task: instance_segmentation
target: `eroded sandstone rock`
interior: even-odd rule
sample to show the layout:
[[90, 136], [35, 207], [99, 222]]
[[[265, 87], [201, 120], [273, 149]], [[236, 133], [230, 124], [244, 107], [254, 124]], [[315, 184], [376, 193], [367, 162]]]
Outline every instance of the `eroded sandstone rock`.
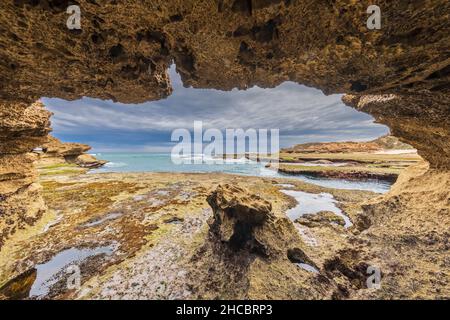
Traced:
[[[450, 266], [448, 258], [448, 254], [450, 247], [450, 235], [448, 226], [450, 225], [450, 173], [444, 170], [430, 169], [428, 163], [422, 163], [408, 168], [401, 174], [389, 193], [373, 199], [363, 204], [363, 210], [355, 221], [356, 228], [362, 231], [358, 236], [359, 245], [355, 249], [358, 257], [355, 259], [345, 258], [347, 267], [354, 271], [358, 264], [363, 262], [368, 265], [375, 266], [382, 272], [381, 285], [380, 290], [357, 289], [350, 295], [354, 298], [375, 299], [411, 298], [420, 299], [447, 299], [450, 295]], [[337, 256], [337, 260], [342, 261], [342, 256]]]
[[46, 207], [40, 193], [41, 187], [36, 183], [37, 175], [34, 163], [37, 159], [37, 155], [30, 153], [32, 149], [47, 140], [47, 135], [50, 130], [50, 112], [46, 111], [39, 101], [28, 106], [24, 104], [14, 104], [0, 107], [0, 233], [0, 250], [5, 240], [18, 229], [32, 224], [39, 219]]
[[253, 194], [248, 194], [242, 189], [235, 186], [228, 185], [220, 186], [206, 199], [214, 211], [214, 216], [210, 231], [221, 241], [225, 243], [233, 250], [245, 250], [266, 256], [267, 254], [267, 244], [258, 239], [258, 230], [270, 219], [274, 220], [274, 216], [271, 212], [272, 207], [270, 203]]
[[64, 143], [55, 137], [49, 136], [46, 143], [42, 145], [42, 149], [47, 156], [56, 156], [71, 157], [75, 157], [88, 151], [92, 148], [88, 145], [79, 143]]
[[76, 164], [81, 167], [88, 168], [97, 168], [102, 166], [108, 162], [106, 161], [96, 159], [93, 155], [85, 154], [92, 148], [88, 145], [79, 143], [64, 143], [55, 137], [49, 136], [47, 142], [41, 146], [42, 151], [39, 155], [39, 164], [42, 166], [48, 166], [50, 165], [67, 163], [72, 164]]
[[333, 282], [318, 274], [308, 272], [298, 266], [299, 263], [308, 263], [314, 267], [318, 267], [304, 252], [304, 244], [293, 224], [284, 213], [273, 211], [271, 203], [263, 199], [258, 195], [236, 185], [224, 184], [217, 187], [208, 197], [208, 201], [213, 211], [208, 235], [204, 244], [194, 255], [190, 263], [192, 270], [189, 276], [190, 282], [194, 296], [201, 298], [268, 299], [310, 299], [322, 297], [330, 297], [337, 288]]
[[31, 104], [19, 103], [0, 103], [0, 155], [9, 154], [18, 154], [32, 151], [33, 148], [47, 141], [47, 134], [51, 131], [50, 124], [50, 119], [51, 113], [45, 109], [44, 105], [39, 101]]
[[306, 226], [309, 227], [313, 227], [332, 224], [343, 226], [345, 225], [345, 221], [342, 217], [338, 216], [333, 212], [329, 211], [323, 211], [313, 214], [305, 214], [300, 217], [301, 218], [296, 219], [296, 222]]
[[102, 167], [103, 165], [107, 163], [108, 162], [104, 160], [100, 160], [91, 155], [87, 154], [81, 154], [75, 158], [75, 163], [79, 166], [85, 168], [90, 168], [90, 169]]
[[432, 168], [436, 168], [450, 170], [450, 95], [438, 92], [424, 92], [420, 94], [395, 94], [373, 95], [350, 95], [344, 96], [343, 101], [347, 104], [354, 107], [358, 110], [368, 113], [374, 116], [377, 122], [387, 125], [391, 130], [392, 134], [398, 137], [406, 143], [410, 144], [416, 148], [421, 156], [430, 162]]
[[69, 99], [91, 96], [129, 102], [163, 98], [171, 92], [166, 70], [173, 58], [185, 85], [222, 89], [243, 88], [254, 85], [270, 87], [289, 80], [317, 87], [327, 92], [396, 91], [401, 87], [412, 92], [422, 89], [442, 90], [441, 86], [448, 77], [448, 57], [442, 53], [448, 47], [449, 27], [448, 23], [449, 3], [444, 0], [428, 2], [403, 2], [379, 1], [383, 16], [381, 31], [368, 30], [366, 10], [370, 3], [339, 0], [331, 2], [303, 1], [229, 0], [205, 1], [155, 1], [144, 3], [136, 1], [119, 2], [79, 0], [82, 15], [82, 30], [69, 30], [66, 25], [68, 2], [42, 1], [4, 1], [1, 5], [2, 44], [5, 49], [1, 52], [2, 63], [1, 74], [3, 83], [1, 97], [12, 100], [34, 100], [42, 96], [58, 96]]

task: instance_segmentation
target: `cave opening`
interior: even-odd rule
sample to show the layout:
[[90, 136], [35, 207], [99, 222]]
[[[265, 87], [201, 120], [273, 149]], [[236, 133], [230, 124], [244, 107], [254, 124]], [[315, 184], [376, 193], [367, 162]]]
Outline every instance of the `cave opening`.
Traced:
[[[163, 100], [138, 104], [127, 104], [104, 100], [87, 98], [71, 101], [54, 98], [41, 98], [42, 102], [52, 114], [52, 136], [66, 143], [75, 143], [87, 145], [84, 151], [79, 145], [76, 152], [65, 151], [64, 157], [66, 162], [90, 168], [95, 172], [223, 172], [254, 176], [292, 178], [322, 186], [349, 189], [371, 190], [375, 192], [386, 192], [395, 180], [398, 172], [409, 164], [411, 150], [393, 137], [388, 136], [389, 130], [386, 126], [375, 123], [371, 116], [344, 105], [341, 100], [342, 95], [325, 95], [319, 90], [290, 82], [286, 82], [274, 88], [263, 89], [256, 86], [243, 91], [238, 90], [224, 91], [209, 89], [196, 89], [184, 86], [175, 66], [171, 65], [169, 73], [173, 88], [172, 95]], [[249, 131], [279, 130], [279, 159], [282, 169], [269, 167], [270, 161], [258, 156], [253, 163], [238, 155], [239, 159], [231, 159], [222, 166], [204, 161], [197, 165], [174, 165], [171, 153], [176, 145], [173, 134], [177, 130], [186, 130], [194, 134], [194, 124], [200, 122], [207, 131], [223, 132], [224, 148], [215, 151], [214, 157], [219, 157], [228, 152], [226, 130], [232, 129], [244, 131], [244, 147], [247, 159], [251, 153], [257, 153], [260, 145], [251, 144]], [[191, 148], [192, 164], [197, 164], [193, 159], [201, 153], [204, 160], [207, 141], [202, 140], [200, 149], [195, 146]], [[87, 158], [76, 160], [83, 153], [99, 158], [100, 162]], [[239, 146], [233, 146], [232, 151], [237, 156]], [[208, 142], [214, 142], [217, 137], [210, 138]], [[44, 163], [51, 167], [48, 158]], [[273, 107], [280, 111], [274, 114]], [[48, 146], [43, 145], [44, 150], [48, 151]], [[239, 138], [235, 136], [232, 144]], [[189, 141], [194, 145], [199, 142]]]
[[[357, 298], [447, 298], [449, 201], [449, 60], [445, 53], [449, 42], [448, 1], [408, 2], [380, 2], [381, 29], [368, 30], [365, 2], [314, 1], [220, 1], [214, 4], [192, 1], [138, 2], [101, 2], [78, 0], [81, 29], [71, 29], [67, 24], [66, 1], [40, 1], [2, 1], [1, 10], [0, 77], [0, 298], [25, 294], [35, 275], [28, 268], [50, 261], [69, 248], [101, 248], [114, 245], [112, 253], [79, 260], [86, 282], [68, 292], [60, 284], [51, 286], [51, 298], [195, 298], [228, 296], [234, 298]], [[247, 268], [260, 274], [240, 273], [247, 287], [240, 287], [232, 273], [214, 260], [210, 250], [218, 247], [203, 237], [210, 211], [203, 198], [220, 184], [241, 185], [243, 197], [228, 195], [237, 207], [255, 195], [272, 203], [276, 217], [264, 230], [270, 244], [289, 243], [284, 248], [274, 246], [267, 261], [256, 260]], [[232, 167], [175, 167], [170, 161], [173, 129], [191, 131], [194, 120], [202, 121], [207, 129], [279, 129], [280, 150], [277, 164], [255, 160], [249, 173], [240, 162], [249, 159], [224, 155]], [[304, 214], [292, 222], [283, 220], [286, 210], [303, 204], [281, 192], [280, 188], [306, 192], [320, 200], [326, 193], [333, 196], [354, 224], [348, 230], [342, 227], [342, 221], [325, 211]], [[390, 184], [382, 193], [362, 187], [361, 181], [389, 179]], [[362, 280], [369, 269], [375, 272], [372, 284], [379, 286], [377, 275], [383, 275], [383, 290], [363, 290], [369, 283]], [[26, 286], [4, 288], [18, 274], [25, 274]], [[166, 71], [174, 60], [184, 85], [170, 68], [174, 93]], [[305, 272], [320, 273], [321, 284], [307, 282]], [[181, 267], [187, 267], [191, 277], [197, 271], [196, 284], [188, 283]], [[132, 266], [127, 272], [112, 273], [124, 260]], [[98, 280], [98, 274], [103, 274], [95, 290], [88, 282]], [[317, 183], [335, 180], [346, 183], [335, 185]], [[328, 96], [300, 84], [323, 90]], [[386, 125], [395, 137], [383, 136], [387, 131]], [[299, 230], [277, 233], [294, 226]], [[285, 254], [292, 247], [302, 251]], [[417, 149], [424, 161], [405, 142]], [[48, 109], [54, 113], [51, 126]], [[51, 127], [56, 138], [49, 137]], [[294, 275], [287, 282], [285, 274]]]

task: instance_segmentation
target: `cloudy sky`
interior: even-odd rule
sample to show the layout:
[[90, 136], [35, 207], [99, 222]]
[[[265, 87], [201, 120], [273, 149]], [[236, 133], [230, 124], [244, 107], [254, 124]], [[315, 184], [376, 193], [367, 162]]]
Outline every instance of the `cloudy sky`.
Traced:
[[373, 123], [373, 118], [344, 105], [340, 99], [340, 95], [325, 96], [321, 91], [296, 84], [289, 81], [273, 89], [263, 89], [255, 87], [245, 91], [234, 90], [230, 92], [211, 90], [184, 88], [178, 75], [172, 66], [170, 71], [174, 92], [168, 99], [140, 104], [124, 104], [87, 98], [75, 101], [43, 98], [43, 102], [54, 115], [52, 119], [53, 135], [64, 141], [86, 143], [92, 146], [96, 152], [123, 151], [168, 152], [175, 143], [170, 141], [172, 130], [180, 128], [192, 130], [194, 121], [202, 121], [205, 128], [216, 128], [222, 130], [229, 128], [279, 129], [281, 147], [307, 142], [345, 141], [350, 140], [358, 141], [372, 139], [387, 133], [388, 129], [384, 126]]

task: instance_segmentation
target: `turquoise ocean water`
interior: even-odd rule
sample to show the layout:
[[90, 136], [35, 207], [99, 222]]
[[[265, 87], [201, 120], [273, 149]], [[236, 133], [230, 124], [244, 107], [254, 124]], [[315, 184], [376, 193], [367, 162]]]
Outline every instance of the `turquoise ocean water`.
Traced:
[[173, 162], [170, 154], [154, 153], [98, 153], [94, 155], [98, 158], [109, 161], [103, 168], [97, 169], [90, 172], [193, 172], [197, 173], [216, 172], [253, 176], [284, 178], [299, 179], [303, 181], [326, 187], [342, 189], [368, 190], [380, 193], [384, 193], [388, 191], [391, 185], [389, 182], [376, 180], [360, 181], [352, 181], [340, 179], [328, 179], [312, 177], [304, 175], [288, 175], [279, 173], [271, 169], [265, 168], [265, 163], [259, 163], [245, 159], [228, 160], [222, 164], [184, 164], [178, 165]]

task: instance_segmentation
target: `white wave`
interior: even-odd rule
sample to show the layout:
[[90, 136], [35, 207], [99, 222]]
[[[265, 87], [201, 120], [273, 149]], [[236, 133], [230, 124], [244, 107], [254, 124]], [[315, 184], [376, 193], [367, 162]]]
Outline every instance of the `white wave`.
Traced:
[[187, 155], [181, 154], [172, 154], [171, 157], [173, 158], [177, 158], [189, 160], [193, 160], [204, 159], [208, 157], [202, 154], [185, 154]]
[[205, 163], [218, 164], [251, 164], [256, 162], [251, 160], [250, 160], [244, 157], [236, 159], [229, 159], [231, 158], [224, 159], [221, 157], [211, 157], [210, 155], [198, 154], [189, 154], [185, 155], [179, 154], [175, 154], [171, 155], [172, 159], [182, 159], [184, 163], [187, 163], [196, 161], [200, 161]]
[[229, 164], [249, 164], [256, 163], [256, 162], [251, 160], [244, 157], [237, 159], [224, 159], [224, 163]]
[[104, 167], [113, 168], [118, 168], [127, 166], [127, 163], [121, 162], [109, 162], [105, 164]]

